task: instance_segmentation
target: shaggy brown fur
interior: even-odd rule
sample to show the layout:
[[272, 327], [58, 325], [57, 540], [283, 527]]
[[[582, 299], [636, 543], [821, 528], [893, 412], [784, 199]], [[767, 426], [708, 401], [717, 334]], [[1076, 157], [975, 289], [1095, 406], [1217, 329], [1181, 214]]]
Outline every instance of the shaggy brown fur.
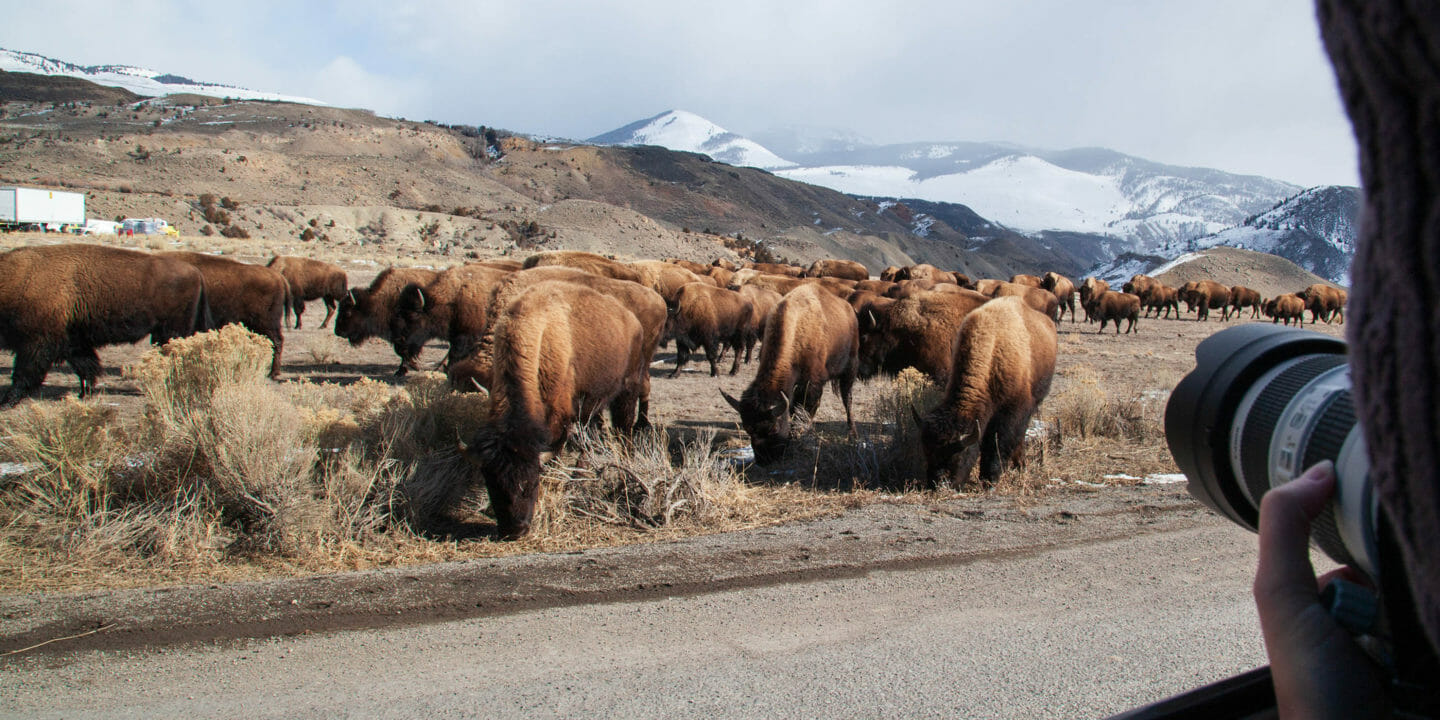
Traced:
[[1011, 283], [1006, 282], [998, 284], [990, 297], [1020, 297], [1033, 309], [1058, 322], [1058, 313], [1059, 301], [1053, 293], [1043, 289], [1023, 284]]
[[813, 417], [819, 405], [826, 381], [832, 382], [846, 410], [847, 422], [853, 434], [854, 426], [851, 410], [851, 392], [857, 371], [858, 327], [856, 316], [847, 303], [813, 285], [801, 287], [783, 298], [770, 317], [762, 345], [757, 375], [738, 400], [721, 392], [727, 402], [739, 412], [742, 425], [751, 439], [757, 462], [764, 464], [778, 459], [789, 445], [791, 406], [798, 405]]
[[319, 327], [325, 329], [336, 311], [336, 306], [348, 290], [348, 279], [344, 270], [336, 265], [308, 258], [289, 256], [275, 256], [267, 265], [281, 274], [290, 285], [291, 302], [286, 314], [293, 312], [295, 329], [300, 329], [306, 301], [322, 299], [326, 308], [326, 315]]
[[680, 288], [689, 283], [702, 281], [713, 286], [713, 282], [708, 276], [702, 277], [673, 263], [651, 260], [642, 260], [629, 263], [628, 265], [639, 272], [642, 278], [641, 283], [658, 293], [668, 304], [673, 305]]
[[523, 269], [523, 263], [515, 260], [501, 259], [485, 259], [466, 264], [488, 267], [509, 272], [514, 272]]
[[804, 268], [797, 266], [787, 264], [758, 262], [746, 262], [743, 268], [756, 270], [761, 273], [798, 278], [804, 277]]
[[435, 270], [416, 268], [400, 268], [390, 267], [380, 272], [367, 289], [352, 288], [340, 302], [337, 311], [334, 328], [335, 334], [358, 346], [370, 338], [378, 337], [390, 342], [401, 363], [394, 374], [401, 377], [411, 370], [418, 369], [418, 358], [423, 346], [405, 344], [393, 341], [390, 336], [391, 322], [399, 295], [408, 285], [415, 284], [423, 286], [431, 283], [438, 274]]
[[976, 290], [976, 283], [969, 276], [957, 271], [949, 273], [953, 278], [953, 281], [959, 286], [965, 289]]
[[1197, 321], [1208, 320], [1210, 309], [1222, 309], [1222, 320], [1228, 320], [1230, 308], [1230, 287], [1211, 280], [1187, 282], [1179, 291], [1180, 298], [1186, 302], [1188, 309], [1197, 311]]
[[1076, 322], [1075, 284], [1070, 279], [1052, 271], [1045, 274], [1041, 281], [1041, 288], [1052, 293], [1058, 301], [1057, 314], [1057, 321], [1063, 319], [1064, 312], [1068, 310], [1072, 320], [1072, 324]]
[[1155, 309], [1158, 317], [1160, 307], [1157, 302], [1156, 293], [1164, 287], [1162, 283], [1154, 278], [1143, 274], [1135, 274], [1122, 287], [1123, 292], [1134, 294], [1141, 299], [1142, 307], [1148, 316], [1148, 309]]
[[744, 363], [751, 363], [753, 347], [764, 334], [769, 315], [779, 303], [783, 296], [776, 292], [763, 288], [748, 285], [742, 287], [739, 291], [741, 295], [752, 303], [754, 309], [751, 318], [751, 329], [746, 335]]
[[1348, 298], [1346, 291], [1321, 283], [1316, 283], [1296, 293], [1305, 303], [1306, 309], [1312, 313], [1311, 324], [1322, 318], [1328, 323], [1337, 316], [1340, 323], [1344, 323], [1344, 307]]
[[899, 277], [903, 269], [894, 265], [888, 266], [880, 273], [879, 278], [881, 281], [890, 282], [898, 282], [901, 278]]
[[710, 267], [696, 262], [678, 258], [665, 258], [664, 262], [674, 264], [683, 268], [697, 275], [703, 276], [708, 273]]
[[1092, 297], [1104, 291], [1108, 291], [1109, 287], [1108, 282], [1094, 277], [1090, 277], [1083, 280], [1079, 288], [1080, 303], [1082, 308], [1086, 310], [1088, 323], [1096, 320], [1089, 312], [1089, 303]]
[[920, 263], [908, 267], [902, 270], [899, 280], [931, 280], [937, 282], [949, 282], [948, 272], [941, 270], [937, 267], [931, 264], [925, 263]]
[[1272, 318], [1272, 324], [1283, 321], [1285, 325], [1290, 325], [1292, 320], [1297, 324], [1304, 324], [1305, 301], [1296, 294], [1290, 293], [1272, 298], [1264, 303], [1264, 311], [1267, 316]]
[[734, 262], [726, 258], [717, 258], [711, 262], [711, 267], [720, 268], [730, 272], [734, 272], [741, 268]]
[[1006, 281], [988, 278], [983, 278], [975, 281], [975, 291], [993, 298], [995, 291]]
[[591, 422], [608, 407], [614, 431], [630, 433], [635, 425], [637, 402], [649, 370], [639, 321], [618, 300], [570, 282], [544, 282], [533, 285], [507, 306], [495, 323], [494, 366], [489, 420], [465, 454], [479, 467], [502, 538], [518, 538], [528, 533], [539, 494], [539, 475], [544, 453], [554, 453], [563, 446], [573, 421]]
[[805, 272], [804, 277], [829, 277], [860, 281], [869, 279], [869, 271], [864, 265], [858, 262], [846, 260], [828, 259], [824, 260], [818, 260], [811, 264]]
[[1164, 317], [1169, 318], [1173, 309], [1176, 319], [1180, 317], [1179, 296], [1179, 289], [1165, 286], [1160, 284], [1150, 290], [1148, 299], [1142, 297], [1142, 305], [1147, 309], [1154, 309], [1156, 318], [1160, 318], [1163, 310]]
[[70, 244], [21, 248], [0, 254], [0, 347], [15, 352], [11, 386], [0, 401], [0, 406], [10, 405], [38, 391], [54, 362], [67, 358], [79, 378], [82, 397], [92, 391], [101, 369], [96, 348], [107, 345], [137, 342], [148, 335], [156, 345], [211, 327], [203, 274], [193, 266], [180, 260], [133, 251], [85, 244]]
[[886, 305], [871, 304], [859, 313], [860, 324], [859, 377], [868, 378], [881, 373], [896, 374], [908, 367], [913, 367], [941, 383], [949, 379], [953, 356], [953, 342], [965, 316], [991, 299], [976, 292], [962, 290], [958, 292], [929, 292], [890, 302]]
[[917, 417], [927, 468], [927, 479], [933, 487], [946, 477], [957, 487], [964, 487], [979, 456], [981, 483], [988, 486], [998, 481], [1005, 464], [1022, 465], [1024, 460], [1024, 440], [1031, 416], [1049, 392], [1058, 349], [1055, 324], [1027, 307], [1020, 298], [1002, 298], [986, 303], [969, 314], [961, 326], [955, 344], [952, 370], [942, 402], [924, 418]]
[[553, 251], [540, 253], [527, 257], [523, 263], [523, 269], [556, 265], [576, 268], [599, 276], [639, 283], [644, 283], [642, 272], [626, 264], [594, 253], [579, 251]]
[[729, 375], [737, 374], [743, 349], [755, 327], [754, 305], [739, 292], [715, 287], [707, 283], [693, 282], [681, 288], [670, 310], [664, 338], [674, 338], [677, 346], [676, 366], [669, 377], [676, 377], [688, 362], [692, 351], [702, 346], [709, 362], [711, 376], [717, 376], [719, 359], [727, 347], [735, 351]]
[[1036, 276], [1027, 274], [1016, 274], [1008, 281], [1014, 284], [1023, 285], [1036, 288], [1042, 288], [1042, 279]]
[[[549, 266], [523, 270], [505, 278], [495, 292], [488, 313], [491, 318], [497, 318], [509, 304], [532, 285], [549, 281], [568, 282], [586, 287], [615, 299], [635, 315], [642, 328], [642, 347], [648, 364], [653, 356], [667, 321], [667, 308], [664, 300], [655, 292], [639, 284], [600, 276], [571, 267]], [[449, 373], [451, 385], [459, 391], [472, 391], [476, 382], [488, 388], [489, 370], [492, 364], [494, 339], [493, 330], [485, 333], [473, 355], [475, 362], [465, 364], [460, 371]], [[639, 421], [642, 426], [648, 426], [649, 372], [644, 377], [639, 409]]]
[[730, 287], [734, 277], [735, 271], [720, 267], [712, 267], [707, 271], [706, 275], [712, 279], [718, 287]]
[[1230, 308], [1235, 316], [1239, 317], [1244, 308], [1248, 307], [1252, 309], [1251, 318], [1259, 317], [1262, 306], [1263, 300], [1259, 292], [1244, 286], [1236, 285], [1231, 288]]
[[282, 331], [284, 314], [291, 301], [289, 284], [280, 273], [268, 267], [244, 263], [208, 254], [189, 252], [171, 252], [162, 254], [191, 264], [198, 268], [203, 276], [214, 327], [221, 327], [235, 322], [249, 330], [265, 337], [272, 343], [272, 363], [269, 375], [272, 379], [279, 376], [284, 342]]
[[1117, 334], [1121, 333], [1120, 326], [1122, 320], [1128, 320], [1129, 324], [1125, 331], [1127, 334], [1135, 331], [1135, 326], [1140, 313], [1140, 297], [1129, 293], [1106, 290], [1092, 296], [1085, 308], [1088, 316], [1100, 322], [1099, 332], [1103, 332], [1106, 323], [1113, 321]]
[[392, 341], [404, 347], [422, 347], [430, 338], [443, 337], [448, 341], [447, 364], [471, 355], [487, 329], [491, 319], [489, 314], [490, 302], [496, 289], [513, 272], [479, 264], [468, 264], [440, 272], [427, 284], [412, 283], [404, 287], [397, 297], [390, 327]]
[[883, 280], [867, 279], [868, 280], [856, 281], [854, 291], [868, 291], [880, 295], [885, 295], [889, 290], [897, 285], [895, 282]]
[[[736, 272], [735, 278], [730, 284], [729, 289], [736, 290], [745, 285], [751, 285], [773, 291], [783, 296], [803, 285], [819, 283], [814, 279], [805, 279], [765, 273], [756, 273], [747, 277], [746, 271]], [[835, 292], [827, 288], [823, 288], [828, 292]]]

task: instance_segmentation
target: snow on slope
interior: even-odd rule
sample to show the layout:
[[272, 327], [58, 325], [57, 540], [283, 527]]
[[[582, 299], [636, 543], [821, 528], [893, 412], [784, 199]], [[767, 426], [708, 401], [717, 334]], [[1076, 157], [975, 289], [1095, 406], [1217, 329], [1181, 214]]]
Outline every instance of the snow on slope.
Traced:
[[1067, 170], [1032, 155], [1007, 155], [969, 171], [922, 178], [906, 167], [849, 166], [809, 167], [776, 170], [775, 175], [856, 195], [902, 197], [964, 204], [984, 217], [1021, 232], [1052, 230], [1114, 234], [1113, 224], [1123, 220], [1132, 207], [1114, 178]]
[[315, 99], [257, 91], [231, 86], [200, 82], [177, 76], [125, 65], [82, 66], [34, 54], [0, 48], [0, 70], [15, 72], [75, 77], [102, 85], [123, 88], [142, 96], [157, 96], [186, 93], [217, 97], [288, 102], [316, 105], [327, 104]]
[[794, 166], [793, 162], [784, 159], [755, 142], [730, 132], [704, 118], [689, 112], [673, 110], [590, 139], [591, 143], [623, 145], [653, 145], [679, 151], [705, 154], [717, 161], [738, 166], [746, 166], [770, 169]]

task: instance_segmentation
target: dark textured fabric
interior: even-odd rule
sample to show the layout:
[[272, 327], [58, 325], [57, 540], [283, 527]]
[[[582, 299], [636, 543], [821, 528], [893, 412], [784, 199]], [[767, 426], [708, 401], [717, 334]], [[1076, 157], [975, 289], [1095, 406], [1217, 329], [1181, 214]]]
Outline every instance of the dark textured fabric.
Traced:
[[1347, 322], [1358, 409], [1370, 450], [1372, 471], [1383, 505], [1399, 527], [1408, 576], [1432, 647], [1440, 648], [1440, 433], [1440, 247], [1440, 5], [1430, 0], [1318, 0], [1318, 15], [1323, 35], [1359, 145], [1364, 202]]

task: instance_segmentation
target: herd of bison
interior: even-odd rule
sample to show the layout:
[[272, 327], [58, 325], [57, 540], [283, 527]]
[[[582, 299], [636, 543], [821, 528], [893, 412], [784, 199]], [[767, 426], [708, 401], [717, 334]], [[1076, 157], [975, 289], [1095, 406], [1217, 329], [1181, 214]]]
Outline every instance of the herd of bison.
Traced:
[[651, 360], [658, 346], [677, 343], [676, 374], [702, 349], [714, 376], [726, 351], [732, 352], [731, 375], [760, 343], [757, 376], [738, 399], [725, 394], [751, 440], [757, 463], [771, 463], [786, 451], [795, 406], [814, 416], [827, 381], [840, 396], [852, 435], [851, 396], [854, 380], [914, 367], [946, 387], [941, 403], [923, 416], [916, 414], [929, 482], [966, 482], [978, 460], [981, 482], [993, 484], [1007, 464], [1020, 461], [1029, 420], [1050, 387], [1057, 355], [1057, 327], [1067, 311], [1076, 324], [1076, 294], [1087, 321], [1132, 333], [1142, 313], [1179, 317], [1181, 301], [1203, 321], [1215, 309], [1226, 319], [1247, 309], [1286, 322], [1343, 320], [1344, 291], [1321, 284], [1266, 300], [1251, 289], [1200, 280], [1175, 289], [1138, 274], [1116, 292], [1094, 277], [1078, 286], [1057, 273], [976, 280], [926, 264], [887, 268], [876, 280], [856, 261], [820, 260], [807, 267], [717, 260], [709, 266], [683, 260], [621, 262], [588, 252], [544, 252], [525, 259], [479, 261], [441, 271], [392, 267], [381, 272], [367, 288], [350, 288], [344, 270], [319, 260], [282, 256], [263, 266], [192, 252], [147, 253], [92, 244], [21, 247], [0, 255], [0, 343], [15, 354], [12, 384], [0, 403], [8, 406], [36, 392], [55, 361], [68, 361], [86, 395], [101, 372], [97, 347], [149, 339], [156, 343], [237, 322], [273, 343], [272, 377], [278, 375], [287, 319], [299, 329], [306, 301], [323, 299], [336, 334], [357, 345], [375, 336], [389, 341], [400, 359], [398, 375], [415, 368], [421, 348], [434, 337], [449, 341], [445, 368], [456, 391], [487, 390], [491, 396], [489, 421], [465, 451], [485, 482], [502, 537], [527, 534], [537, 498], [540, 468], [563, 444], [574, 421], [594, 422], [607, 407], [614, 432], [628, 433], [648, 425]]

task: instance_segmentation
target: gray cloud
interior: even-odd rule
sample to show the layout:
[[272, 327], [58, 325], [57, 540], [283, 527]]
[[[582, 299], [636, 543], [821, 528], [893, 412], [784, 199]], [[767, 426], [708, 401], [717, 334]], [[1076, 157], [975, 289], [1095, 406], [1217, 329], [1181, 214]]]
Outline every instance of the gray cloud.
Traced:
[[[124, 5], [80, 0], [10, 9], [0, 46], [86, 63], [130, 63], [207, 80], [314, 97], [416, 119], [483, 124], [564, 137], [588, 137], [667, 109], [689, 109], [741, 134], [794, 125], [849, 128], [876, 141], [1001, 140], [1047, 148], [1099, 145], [1160, 161], [1260, 174], [1304, 184], [1356, 183], [1355, 146], [1319, 41], [1311, 5], [1303, 0], [1213, 0], [1203, 3], [1157, 0], [965, 2], [822, 0], [734, 0], [723, 2], [517, 0], [311, 3], [256, 1], [244, 7], [159, 0]], [[76, 34], [77, 21], [96, 30]]]

